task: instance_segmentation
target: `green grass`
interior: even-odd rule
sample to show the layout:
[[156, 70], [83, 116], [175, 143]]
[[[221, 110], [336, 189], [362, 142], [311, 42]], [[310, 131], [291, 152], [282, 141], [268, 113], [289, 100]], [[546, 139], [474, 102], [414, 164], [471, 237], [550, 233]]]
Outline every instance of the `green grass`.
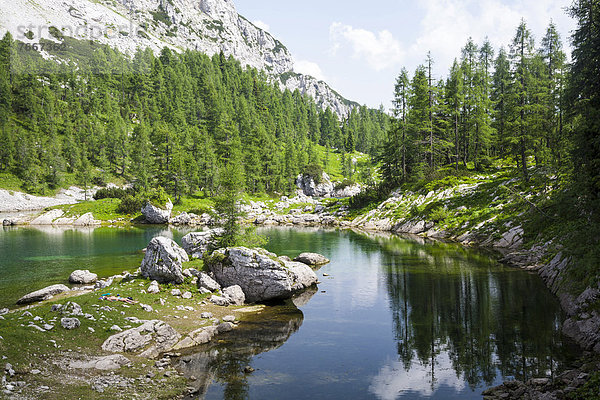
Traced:
[[122, 218], [128, 221], [141, 215], [141, 213], [131, 214], [122, 214], [117, 211], [121, 200], [112, 198], [100, 199], [102, 200], [82, 202], [71, 205], [62, 205], [53, 207], [50, 209], [62, 209], [65, 213], [64, 217], [75, 217], [80, 216], [91, 211], [95, 219], [102, 221], [114, 220]]
[[182, 212], [193, 213], [200, 215], [203, 213], [209, 213], [214, 206], [214, 201], [210, 198], [206, 197], [203, 192], [198, 192], [194, 194], [187, 196], [183, 196], [178, 203], [174, 204], [173, 211], [173, 215], [176, 215]]
[[[10, 362], [17, 374], [16, 380], [23, 380], [28, 383], [23, 398], [42, 398], [34, 391], [42, 385], [52, 388], [43, 394], [44, 399], [117, 398], [135, 398], [135, 392], [150, 395], [154, 398], [168, 399], [177, 397], [185, 391], [187, 381], [181, 377], [166, 377], [154, 367], [153, 361], [126, 354], [133, 364], [115, 371], [119, 375], [132, 378], [145, 377], [150, 370], [156, 374], [151, 383], [138, 380], [126, 388], [110, 388], [101, 394], [94, 391], [89, 382], [99, 375], [107, 376], [108, 372], [57, 368], [55, 363], [68, 363], [70, 359], [106, 354], [101, 349], [102, 343], [115, 332], [110, 330], [110, 326], [117, 325], [124, 329], [128, 326], [137, 326], [124, 318], [135, 317], [142, 319], [159, 319], [166, 322], [184, 336], [191, 331], [212, 323], [200, 317], [201, 312], [210, 311], [218, 318], [234, 313], [239, 307], [218, 307], [211, 304], [199, 305], [208, 295], [201, 295], [188, 277], [182, 285], [161, 285], [161, 292], [157, 294], [143, 293], [151, 281], [139, 278], [133, 280], [116, 282], [106, 289], [73, 297], [61, 295], [28, 309], [32, 317], [22, 316], [23, 309], [6, 314], [0, 322], [0, 353], [7, 358], [3, 362]], [[68, 301], [74, 301], [82, 307], [83, 313], [93, 314], [94, 321], [78, 315], [82, 326], [73, 330], [63, 329], [60, 325], [61, 313], [51, 311], [52, 304], [64, 304]], [[141, 303], [150, 305], [156, 312], [148, 312], [142, 309], [139, 304], [127, 305], [121, 302], [100, 301], [100, 295], [105, 293], [119, 294], [123, 297], [130, 296]], [[48, 332], [40, 332], [28, 326], [29, 321], [37, 324], [50, 323], [55, 327]], [[190, 300], [172, 296], [169, 291], [173, 288], [194, 293]], [[176, 306], [190, 306], [195, 310], [177, 310]], [[109, 306], [114, 310], [100, 311], [101, 306]], [[41, 374], [32, 374], [31, 369], [39, 369]], [[44, 322], [36, 322], [33, 317], [41, 317]], [[160, 297], [166, 300], [163, 306], [159, 301]]]
[[22, 187], [23, 181], [15, 175], [7, 172], [2, 172], [0, 175], [0, 189], [3, 189], [13, 191], [23, 191]]

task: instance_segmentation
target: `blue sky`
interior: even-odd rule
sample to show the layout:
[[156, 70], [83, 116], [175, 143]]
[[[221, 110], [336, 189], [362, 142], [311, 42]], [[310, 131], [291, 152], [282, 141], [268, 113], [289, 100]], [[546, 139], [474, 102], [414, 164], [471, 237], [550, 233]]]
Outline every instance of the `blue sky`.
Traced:
[[286, 45], [294, 57], [297, 70], [323, 79], [342, 95], [352, 100], [374, 107], [381, 105], [390, 108], [394, 82], [402, 66], [412, 72], [423, 61], [430, 50], [435, 63], [434, 70], [438, 78], [445, 77], [454, 57], [458, 57], [461, 49], [470, 36], [479, 44], [487, 35], [495, 48], [508, 45], [521, 18], [525, 19], [538, 44], [552, 18], [560, 33], [567, 53], [569, 32], [576, 26], [563, 10], [571, 4], [570, 0], [427, 0], [413, 1], [401, 0], [339, 1], [317, 0], [289, 1], [263, 0], [234, 0], [239, 13], [267, 30]]

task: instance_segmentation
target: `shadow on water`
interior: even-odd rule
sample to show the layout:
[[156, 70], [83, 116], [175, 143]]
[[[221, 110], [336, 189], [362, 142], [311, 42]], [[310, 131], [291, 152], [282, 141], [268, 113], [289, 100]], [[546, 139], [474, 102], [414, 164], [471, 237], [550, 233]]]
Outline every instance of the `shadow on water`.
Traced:
[[249, 385], [248, 380], [250, 373], [244, 369], [251, 364], [253, 356], [279, 348], [289, 339], [291, 335], [298, 331], [303, 323], [304, 315], [297, 307], [306, 304], [316, 292], [316, 288], [311, 288], [281, 305], [267, 307], [260, 313], [246, 316], [236, 329], [225, 334], [219, 335], [218, 339], [184, 353], [175, 363], [175, 367], [188, 379], [195, 377], [190, 386], [196, 391], [188, 399], [204, 398], [210, 385], [214, 383], [223, 386], [223, 397], [229, 399], [243, 399], [248, 397]]

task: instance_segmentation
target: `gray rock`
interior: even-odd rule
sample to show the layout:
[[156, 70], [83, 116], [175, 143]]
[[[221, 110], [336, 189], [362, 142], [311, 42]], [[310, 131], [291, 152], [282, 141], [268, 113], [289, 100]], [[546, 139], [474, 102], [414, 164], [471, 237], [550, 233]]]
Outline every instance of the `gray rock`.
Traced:
[[130, 365], [131, 361], [122, 355], [118, 354], [99, 357], [94, 357], [88, 360], [75, 360], [70, 362], [69, 367], [77, 369], [86, 369], [109, 370], [115, 370], [120, 368], [123, 366]]
[[81, 307], [79, 304], [70, 301], [65, 304], [60, 310], [63, 315], [72, 316], [82, 316], [83, 312]]
[[204, 273], [201, 272], [198, 277], [197, 285], [200, 290], [200, 288], [204, 288], [206, 289], [210, 292], [215, 292], [219, 290], [221, 290], [221, 286], [213, 279], [208, 275]]
[[145, 311], [148, 312], [152, 312], [154, 311], [152, 307], [149, 305], [144, 304], [140, 303], [140, 307]]
[[213, 317], [213, 314], [210, 312], [202, 312], [200, 316], [204, 319], [208, 319]]
[[230, 303], [229, 299], [225, 297], [222, 296], [212, 295], [209, 300], [211, 302], [216, 305], [221, 306], [228, 306]]
[[111, 336], [102, 344], [102, 350], [110, 352], [136, 352], [140, 351], [139, 356], [146, 358], [156, 358], [160, 353], [168, 351], [179, 341], [181, 335], [165, 322], [158, 320], [150, 320], [135, 328], [129, 329]]
[[234, 285], [223, 289], [222, 292], [224, 297], [228, 299], [230, 304], [235, 305], [243, 305], [245, 301], [245, 297], [244, 293], [242, 289], [239, 285]]
[[316, 184], [313, 177], [303, 174], [298, 175], [296, 182], [297, 187], [301, 190], [303, 194], [307, 196], [324, 197], [331, 197], [334, 187], [330, 180], [328, 175], [323, 171], [321, 178], [320, 183]]
[[154, 294], [159, 293], [160, 291], [159, 285], [157, 281], [155, 280], [153, 280], [146, 290], [147, 293]]
[[294, 261], [300, 262], [310, 266], [317, 265], [322, 265], [330, 262], [330, 260], [320, 254], [316, 253], [304, 252], [306, 253], [302, 253], [295, 258], [294, 257]]
[[223, 230], [221, 228], [217, 228], [211, 230], [199, 232], [193, 232], [189, 233], [182, 238], [182, 246], [189, 255], [194, 258], [200, 259], [203, 257], [203, 253], [207, 251], [210, 246], [214, 245], [214, 239], [217, 235], [221, 234]]
[[51, 299], [54, 295], [68, 291], [70, 291], [68, 287], [62, 284], [55, 284], [42, 289], [35, 291], [24, 296], [20, 298], [17, 302], [17, 304], [28, 304], [45, 300]]
[[235, 325], [233, 323], [229, 322], [223, 322], [217, 326], [217, 331], [219, 334], [223, 333], [228, 332], [234, 329]]
[[120, 326], [116, 325], [114, 325], [110, 327], [110, 330], [116, 332], [122, 332], [123, 330]]
[[69, 278], [69, 282], [77, 284], [88, 284], [96, 282], [98, 277], [96, 273], [92, 273], [88, 270], [75, 270], [70, 274]]
[[173, 347], [173, 350], [177, 350], [191, 347], [207, 343], [212, 339], [217, 332], [217, 327], [215, 326], [206, 327], [200, 328], [191, 332], [182, 340]]
[[205, 288], [201, 287], [202, 288], [198, 288], [200, 289], [198, 290], [200, 294], [204, 295], [205, 294], [209, 294], [213, 293], [209, 290]]
[[236, 318], [235, 316], [231, 315], [226, 315], [228, 316], [224, 316], [222, 319], [223, 322], [235, 322]]
[[349, 185], [342, 188], [336, 189], [335, 188], [331, 195], [332, 197], [341, 198], [351, 197], [359, 194], [362, 190], [362, 186], [359, 184], [352, 184], [354, 185]]
[[192, 293], [188, 291], [185, 292], [180, 296], [184, 299], [191, 299], [192, 297]]
[[173, 205], [169, 199], [164, 208], [160, 208], [155, 206], [148, 202], [146, 204], [142, 209], [141, 212], [143, 214], [146, 221], [151, 224], [164, 224], [168, 223], [170, 218]]
[[0, 315], [4, 315], [8, 313], [9, 311], [9, 309], [7, 308], [4, 308], [0, 309]]
[[236, 285], [240, 286], [248, 302], [255, 302], [273, 299], [283, 299], [291, 297], [293, 293], [311, 286], [317, 282], [317, 277], [313, 270], [305, 264], [296, 262], [288, 262], [278, 259], [276, 255], [268, 252], [263, 249], [250, 249], [243, 247], [232, 247], [217, 250], [205, 261], [207, 266], [213, 273], [217, 282], [226, 287]]
[[182, 213], [174, 217], [169, 220], [169, 223], [173, 225], [188, 225], [192, 222], [192, 217], [186, 212], [182, 212]]
[[172, 240], [164, 237], [155, 237], [150, 242], [148, 246], [143, 260], [141, 266], [141, 274], [143, 277], [155, 280], [161, 283], [167, 283], [172, 282], [179, 283], [183, 283], [184, 278], [182, 272], [182, 262], [187, 262], [189, 259], [185, 251]]
[[66, 318], [61, 318], [61, 326], [64, 328], [68, 330], [76, 329], [76, 328], [80, 327], [81, 324], [79, 319], [75, 318], [70, 318], [64, 317]]
[[173, 296], [181, 296], [182, 294], [181, 290], [177, 288], [173, 289], [172, 289], [170, 293]]

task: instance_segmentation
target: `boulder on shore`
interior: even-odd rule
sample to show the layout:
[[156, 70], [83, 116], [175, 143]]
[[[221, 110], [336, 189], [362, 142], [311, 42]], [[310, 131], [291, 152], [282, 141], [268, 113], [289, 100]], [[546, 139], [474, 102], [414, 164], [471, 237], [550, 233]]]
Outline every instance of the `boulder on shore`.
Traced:
[[221, 234], [223, 230], [220, 228], [199, 232], [193, 232], [189, 233], [182, 238], [182, 246], [187, 253], [192, 257], [200, 259], [202, 258], [204, 252], [206, 252], [210, 246], [214, 244], [214, 240], [217, 235]]
[[147, 223], [154, 224], [164, 224], [168, 223], [170, 218], [173, 205], [169, 198], [164, 208], [157, 207], [148, 202], [146, 204], [141, 210]]
[[183, 283], [184, 279], [182, 272], [182, 262], [190, 261], [187, 254], [176, 242], [168, 238], [159, 236], [152, 239], [147, 247], [145, 255], [141, 265], [141, 274], [143, 277], [163, 283], [175, 282], [176, 283]]
[[223, 287], [239, 285], [244, 293], [247, 302], [258, 302], [275, 299], [283, 299], [291, 297], [293, 293], [311, 286], [317, 282], [317, 276], [311, 268], [302, 263], [278, 259], [276, 255], [263, 249], [250, 249], [243, 247], [231, 247], [223, 249], [219, 249], [215, 251], [205, 260], [205, 264], [213, 273], [217, 282]]
[[316, 266], [326, 264], [330, 262], [330, 260], [320, 254], [316, 253], [304, 252], [306, 253], [302, 253], [295, 258], [294, 257], [294, 261], [300, 262], [307, 265], [312, 266]]
[[168, 351], [179, 342], [181, 335], [172, 327], [163, 321], [157, 320], [150, 320], [137, 327], [129, 329], [111, 336], [102, 344], [102, 350], [110, 352], [133, 352], [142, 351], [138, 355], [145, 358], [156, 358], [160, 353]]
[[50, 299], [55, 295], [64, 292], [71, 290], [65, 285], [61, 284], [55, 284], [42, 289], [35, 291], [24, 296], [20, 298], [17, 302], [19, 305], [32, 303]]
[[75, 270], [70, 274], [69, 278], [69, 282], [77, 284], [86, 284], [93, 283], [97, 281], [97, 274], [92, 273], [88, 270]]
[[328, 175], [324, 171], [321, 176], [319, 183], [315, 183], [315, 179], [311, 176], [306, 174], [301, 174], [297, 176], [296, 183], [297, 187], [300, 189], [305, 196], [324, 197], [331, 197], [334, 187]]

